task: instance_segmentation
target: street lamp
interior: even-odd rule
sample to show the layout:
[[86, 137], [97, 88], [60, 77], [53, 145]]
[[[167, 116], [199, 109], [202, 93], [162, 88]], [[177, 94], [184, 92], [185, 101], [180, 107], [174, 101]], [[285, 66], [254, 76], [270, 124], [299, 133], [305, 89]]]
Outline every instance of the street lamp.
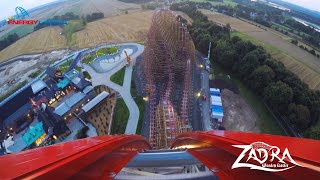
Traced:
[[145, 101], [148, 101], [150, 99], [147, 97], [143, 97], [144, 102]]

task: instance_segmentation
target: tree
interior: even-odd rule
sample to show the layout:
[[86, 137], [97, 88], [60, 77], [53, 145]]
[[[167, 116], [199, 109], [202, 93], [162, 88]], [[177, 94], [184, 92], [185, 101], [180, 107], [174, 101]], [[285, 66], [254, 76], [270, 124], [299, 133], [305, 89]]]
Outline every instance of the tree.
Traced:
[[252, 74], [250, 75], [249, 82], [250, 86], [259, 93], [260, 92], [262, 92], [265, 87], [270, 83], [275, 76], [275, 74], [273, 70], [268, 66], [267, 65], [263, 65], [254, 70]]
[[249, 77], [250, 74], [260, 65], [258, 57], [255, 53], [249, 53], [242, 59], [241, 59], [238, 65], [239, 68], [238, 69], [239, 74], [243, 77]]
[[277, 110], [279, 107], [280, 112], [285, 110], [287, 106], [292, 100], [293, 96], [293, 92], [291, 88], [287, 84], [282, 82], [283, 81], [279, 81], [275, 83], [271, 83], [264, 89], [263, 96], [265, 101], [275, 110]]
[[292, 39], [291, 42], [293, 44], [298, 45], [298, 40], [294, 39]]
[[227, 50], [223, 52], [221, 57], [220, 60], [222, 65], [227, 68], [232, 68], [232, 67], [235, 62], [236, 60], [237, 62], [237, 55], [235, 51], [236, 50]]
[[231, 31], [231, 27], [229, 23], [228, 24], [227, 22], [226, 27], [228, 30], [229, 31]]
[[205, 54], [207, 54], [208, 49], [210, 41], [211, 41], [211, 36], [208, 34], [201, 34], [199, 39], [198, 48], [199, 51]]
[[307, 132], [306, 130], [305, 137], [313, 139], [320, 140], [320, 126], [315, 126], [317, 127], [310, 128]]
[[288, 107], [289, 117], [290, 121], [298, 127], [299, 129], [304, 130], [309, 126], [311, 121], [310, 116], [310, 111], [307, 106], [301, 105], [297, 105], [293, 103], [291, 103]]

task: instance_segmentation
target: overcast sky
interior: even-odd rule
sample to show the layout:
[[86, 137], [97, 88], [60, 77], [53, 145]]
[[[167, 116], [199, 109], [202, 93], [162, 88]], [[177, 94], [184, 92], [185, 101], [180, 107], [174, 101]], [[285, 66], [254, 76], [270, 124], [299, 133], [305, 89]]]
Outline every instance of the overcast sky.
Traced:
[[294, 4], [296, 4], [303, 7], [313, 10], [320, 11], [320, 0], [283, 0]]
[[0, 20], [4, 19], [12, 15], [15, 15], [15, 8], [18, 6], [20, 6], [27, 10], [28, 9], [34, 8], [34, 7], [45, 4], [51, 2], [56, 1], [58, 0], [0, 0]]
[[[56, 1], [58, 0], [0, 0], [1, 4], [0, 5], [0, 20], [8, 17], [15, 14], [15, 7], [20, 6], [24, 8], [24, 9], [28, 9], [41, 5], [51, 2]], [[298, 5], [314, 10], [320, 11], [320, 0], [284, 0], [286, 1], [297, 4]]]

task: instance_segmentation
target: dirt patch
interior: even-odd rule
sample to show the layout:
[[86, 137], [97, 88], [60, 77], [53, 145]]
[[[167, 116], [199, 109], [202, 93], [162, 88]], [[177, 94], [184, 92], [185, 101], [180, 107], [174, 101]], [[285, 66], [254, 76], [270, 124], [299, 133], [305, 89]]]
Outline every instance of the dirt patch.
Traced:
[[33, 57], [27, 58], [21, 57], [16, 58], [14, 62], [8, 63], [5, 65], [1, 65], [1, 69], [3, 69], [4, 70], [0, 72], [0, 96], [1, 96], [12, 89], [13, 88], [18, 84], [26, 80], [26, 81], [30, 82], [33, 78], [31, 74], [38, 71], [43, 70], [51, 63], [52, 63], [57, 60], [59, 60], [69, 52], [70, 51], [64, 50], [60, 50], [62, 51], [54, 51], [50, 53], [46, 53], [38, 55], [36, 55]]
[[231, 83], [221, 79], [216, 79], [209, 81], [209, 87], [213, 88], [217, 88], [223, 90], [223, 89], [227, 89], [231, 91], [236, 94], [239, 94], [240, 92], [240, 91], [236, 84]]
[[233, 130], [247, 132], [261, 132], [259, 128], [257, 126], [257, 121], [258, 117], [253, 110], [245, 101], [240, 95], [236, 94], [231, 91], [227, 89], [223, 89], [221, 94], [224, 112], [224, 117], [222, 125], [228, 130]]

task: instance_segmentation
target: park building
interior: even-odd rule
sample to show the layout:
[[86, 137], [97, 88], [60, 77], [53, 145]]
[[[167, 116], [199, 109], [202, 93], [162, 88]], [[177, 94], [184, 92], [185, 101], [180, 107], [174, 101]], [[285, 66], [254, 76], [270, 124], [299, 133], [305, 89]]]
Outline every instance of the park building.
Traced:
[[211, 118], [215, 120], [218, 120], [218, 122], [222, 123], [224, 115], [223, 110], [222, 101], [221, 96], [220, 89], [212, 88], [210, 88], [210, 93], [211, 111]]
[[88, 103], [84, 106], [81, 109], [81, 113], [80, 111], [79, 116], [92, 124], [96, 128], [98, 135], [107, 135], [111, 133], [112, 121], [112, 117], [114, 108], [116, 101], [116, 97], [114, 93], [110, 94], [108, 92], [104, 91], [103, 91]]

